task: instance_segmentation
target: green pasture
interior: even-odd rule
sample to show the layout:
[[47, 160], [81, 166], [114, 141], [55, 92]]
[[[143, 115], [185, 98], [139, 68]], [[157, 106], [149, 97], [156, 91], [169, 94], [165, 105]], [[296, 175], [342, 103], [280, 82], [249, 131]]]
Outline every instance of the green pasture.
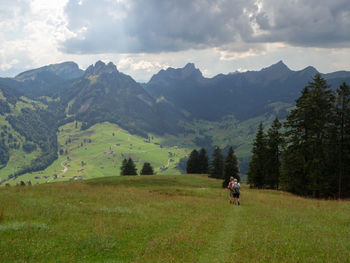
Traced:
[[88, 180], [80, 182], [62, 182], [29, 186], [0, 187], [0, 262], [192, 262], [350, 262], [350, 202], [307, 199], [282, 192], [267, 190], [254, 190], [244, 185], [241, 194], [241, 206], [234, 206], [229, 204], [226, 190], [221, 188], [221, 182], [203, 175], [157, 175], [153, 176], [118, 176]]
[[149, 139], [133, 135], [113, 124], [109, 123], [105, 123], [97, 124], [86, 130], [80, 130], [80, 123], [76, 125], [74, 121], [59, 128], [58, 136], [59, 150], [63, 154], [59, 154], [59, 157], [53, 164], [43, 171], [35, 172], [23, 175], [14, 180], [9, 181], [10, 184], [16, 184], [20, 181], [36, 183], [86, 179], [98, 177], [111, 176], [120, 174], [120, 167], [123, 159], [131, 157], [140, 171], [144, 162], [150, 162], [157, 174], [178, 174], [179, 170], [176, 167], [180, 159], [187, 156], [189, 152], [188, 149], [179, 147], [163, 146], [159, 138], [151, 134]]

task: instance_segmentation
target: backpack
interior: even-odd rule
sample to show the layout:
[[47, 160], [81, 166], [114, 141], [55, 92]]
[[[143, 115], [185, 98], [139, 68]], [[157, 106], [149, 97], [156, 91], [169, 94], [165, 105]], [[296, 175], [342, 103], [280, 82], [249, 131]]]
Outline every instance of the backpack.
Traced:
[[240, 185], [238, 183], [234, 183], [233, 186], [233, 190], [236, 194], [240, 194]]

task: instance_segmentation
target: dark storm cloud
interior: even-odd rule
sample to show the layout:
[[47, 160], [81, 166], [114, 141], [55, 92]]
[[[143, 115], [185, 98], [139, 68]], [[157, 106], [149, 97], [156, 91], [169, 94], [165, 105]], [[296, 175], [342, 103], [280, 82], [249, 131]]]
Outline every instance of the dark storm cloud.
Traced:
[[152, 0], [146, 1], [140, 0], [126, 1], [126, 4], [108, 1], [92, 0], [86, 0], [81, 5], [76, 1], [71, 0], [66, 7], [66, 12], [69, 17], [69, 29], [76, 31], [86, 27], [86, 31], [75, 38], [70, 39], [64, 43], [64, 49], [69, 52], [95, 53], [104, 52], [153, 52], [185, 50], [191, 48], [199, 48], [214, 47], [236, 41], [237, 37], [252, 30], [249, 24], [249, 19], [244, 9], [254, 10], [257, 8], [252, 0], [226, 0], [222, 1], [210, 0], [191, 1], [185, 0]]
[[285, 42], [294, 45], [302, 46], [325, 47], [348, 47], [350, 39], [350, 4], [348, 0], [304, 0], [294, 1], [264, 0], [262, 10], [254, 18], [259, 27], [265, 31], [263, 35], [257, 37], [251, 36], [245, 41], [270, 42]]
[[[346, 46], [350, 39], [350, 6], [347, 0], [305, 0], [301, 1], [293, 0], [265, 0], [261, 1], [251, 0], [150, 0], [146, 1], [142, 0], [125, 1], [117, 0], [87, 0], [80, 2], [76, 0], [70, 0], [66, 7], [66, 14], [69, 22], [68, 26], [71, 31], [75, 32], [76, 36], [65, 41], [62, 45], [62, 50], [69, 53], [104, 53], [113, 52], [128, 53], [174, 51], [214, 47], [241, 52], [256, 44], [276, 42], [284, 42], [292, 45], [321, 47], [338, 46]], [[248, 45], [244, 49], [244, 43]]]

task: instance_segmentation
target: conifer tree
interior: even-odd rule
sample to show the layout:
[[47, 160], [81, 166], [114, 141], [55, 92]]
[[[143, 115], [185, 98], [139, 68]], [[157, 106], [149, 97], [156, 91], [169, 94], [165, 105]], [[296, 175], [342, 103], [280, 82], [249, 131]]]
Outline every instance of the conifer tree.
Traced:
[[267, 133], [267, 141], [266, 172], [265, 181], [264, 183], [268, 188], [277, 189], [279, 188], [280, 173], [281, 163], [281, 156], [282, 146], [283, 140], [282, 135], [280, 132], [281, 126], [282, 126], [277, 117], [274, 121]]
[[145, 162], [140, 173], [142, 175], [153, 175], [154, 173], [153, 167], [152, 167], [150, 163], [146, 162]]
[[248, 183], [249, 183], [251, 187], [261, 188], [265, 187], [264, 186], [266, 171], [266, 162], [267, 148], [266, 135], [264, 134], [263, 127], [262, 123], [260, 123], [256, 136], [256, 137], [253, 143], [252, 154], [252, 158], [249, 164], [248, 173]]
[[335, 124], [337, 131], [337, 150], [338, 154], [336, 155], [337, 161], [337, 167], [336, 171], [335, 182], [337, 190], [337, 196], [339, 199], [345, 196], [350, 196], [350, 88], [345, 82], [336, 90], [336, 99], [335, 108], [336, 106]]
[[124, 175], [128, 175], [128, 163], [127, 159], [124, 159], [122, 162], [122, 164], [120, 168], [121, 169], [121, 173], [119, 174]]
[[128, 159], [124, 159], [122, 163], [121, 170], [121, 175], [137, 175], [137, 170], [135, 165], [132, 159], [130, 158]]
[[232, 147], [233, 146], [231, 146], [228, 151], [228, 153], [225, 159], [224, 164], [224, 176], [223, 187], [227, 187], [228, 184], [230, 180], [231, 175], [239, 181], [240, 181], [239, 171], [238, 167], [238, 163], [237, 158]]
[[202, 148], [199, 153], [199, 173], [202, 174], [208, 174], [209, 172], [209, 166], [208, 157], [205, 149], [203, 148]]
[[193, 150], [191, 153], [187, 162], [186, 170], [188, 174], [195, 174], [200, 173], [199, 155], [197, 150]]
[[310, 195], [314, 197], [322, 197], [324, 194], [329, 195], [330, 186], [329, 179], [327, 175], [329, 170], [327, 166], [328, 162], [328, 150], [330, 125], [332, 121], [332, 110], [334, 98], [329, 86], [323, 78], [317, 73], [312, 81], [303, 89], [301, 97], [296, 100], [296, 107], [287, 118], [286, 127], [289, 131], [286, 133], [288, 146], [283, 155], [283, 182], [285, 183], [286, 189], [301, 195]]
[[137, 175], [137, 169], [132, 159], [130, 157], [127, 162], [128, 174], [129, 175]]
[[223, 179], [223, 174], [224, 166], [223, 155], [222, 155], [220, 147], [216, 147], [214, 151], [213, 152], [213, 158], [211, 162], [210, 169], [210, 177], [219, 179]]

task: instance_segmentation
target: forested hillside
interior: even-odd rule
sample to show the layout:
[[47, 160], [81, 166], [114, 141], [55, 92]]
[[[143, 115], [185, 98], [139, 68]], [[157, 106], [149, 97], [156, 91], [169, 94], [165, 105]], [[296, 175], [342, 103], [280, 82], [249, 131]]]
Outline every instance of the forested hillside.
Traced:
[[82, 78], [76, 81], [60, 94], [60, 99], [68, 105], [68, 115], [75, 116], [75, 119], [84, 123], [83, 129], [87, 128], [97, 123], [108, 121], [117, 124], [132, 133], [141, 135], [147, 138], [147, 132], [153, 132], [161, 134], [166, 133], [177, 133], [180, 129], [177, 123], [179, 119], [173, 117], [177, 114], [169, 114], [161, 108], [153, 97], [152, 97], [135, 81], [131, 77], [119, 72], [114, 64], [110, 63], [107, 65], [100, 61], [88, 68]]

